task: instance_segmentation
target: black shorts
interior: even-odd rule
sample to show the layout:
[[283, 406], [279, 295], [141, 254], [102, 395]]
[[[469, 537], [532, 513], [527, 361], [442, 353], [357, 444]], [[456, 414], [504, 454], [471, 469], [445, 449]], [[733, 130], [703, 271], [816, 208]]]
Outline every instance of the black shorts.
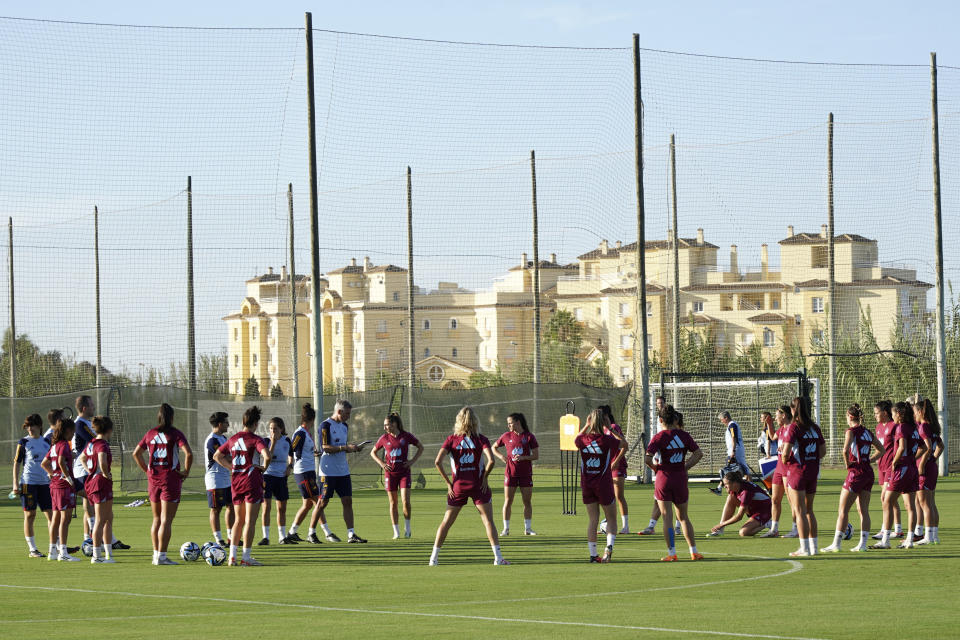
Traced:
[[306, 471], [308, 472], [294, 474], [295, 480], [299, 488], [302, 497], [308, 499], [316, 499], [319, 495], [319, 490], [317, 482], [316, 471]]
[[232, 506], [232, 492], [230, 487], [226, 487], [224, 488], [208, 489], [207, 494], [208, 506], [212, 509]]
[[320, 476], [320, 492], [323, 500], [329, 500], [335, 492], [339, 498], [352, 497], [352, 484], [350, 475], [344, 476]]
[[50, 511], [52, 508], [52, 500], [49, 485], [26, 485], [21, 485], [21, 503], [24, 511], [30, 512], [39, 508], [42, 511]]
[[277, 477], [277, 476], [264, 475], [264, 499], [274, 499], [279, 501], [286, 502], [289, 498], [289, 493], [287, 480], [286, 476]]

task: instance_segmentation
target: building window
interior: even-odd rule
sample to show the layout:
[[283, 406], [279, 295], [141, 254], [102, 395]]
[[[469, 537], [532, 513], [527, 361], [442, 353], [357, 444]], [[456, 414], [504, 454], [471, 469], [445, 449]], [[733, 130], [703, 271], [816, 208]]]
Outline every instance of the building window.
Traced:
[[702, 313], [704, 309], [704, 304], [701, 300], [692, 304], [692, 311], [695, 313]]
[[257, 354], [253, 354], [252, 357], [252, 363], [254, 367], [258, 366], [258, 358]]
[[387, 331], [387, 321], [385, 320], [379, 320], [377, 326], [377, 332], [380, 333], [386, 333]]
[[430, 330], [431, 328], [431, 322], [428, 318], [423, 321], [423, 330]]
[[583, 322], [583, 309], [578, 307], [574, 309], [574, 314], [575, 320], [579, 322]]
[[828, 268], [828, 247], [824, 246], [813, 246], [811, 253], [811, 266], [814, 268]]
[[458, 356], [458, 349], [456, 348], [452, 348], [452, 356], [453, 358], [457, 358]]
[[449, 321], [449, 328], [452, 330], [456, 330], [458, 327], [458, 320], [455, 318], [451, 318]]
[[630, 315], [630, 304], [621, 302], [618, 307], [618, 315], [621, 317], [626, 317]]
[[653, 316], [653, 305], [651, 302], [647, 302], [646, 305], [646, 314], [649, 318]]
[[506, 318], [504, 321], [504, 331], [515, 331], [515, 320], [512, 318]]
[[234, 357], [235, 367], [239, 367], [240, 365], [240, 360], [239, 355], [235, 355]]
[[334, 324], [334, 334], [339, 336], [340, 332], [340, 323], [341, 322], [337, 321]]
[[393, 292], [392, 297], [393, 297], [393, 301], [399, 301], [399, 292]]
[[632, 375], [632, 371], [630, 367], [622, 367], [620, 370], [620, 376], [622, 381], [628, 381]]
[[647, 336], [647, 349], [648, 351], [652, 351], [653, 347], [653, 343], [652, 334], [648, 333]]
[[825, 335], [824, 330], [816, 330], [812, 332], [812, 336], [814, 341], [818, 346], [822, 346], [825, 341]]
[[336, 363], [340, 363], [341, 361], [341, 350], [338, 349], [334, 351], [334, 362]]
[[813, 297], [812, 300], [812, 313], [824, 313], [824, 299], [821, 297]]
[[598, 317], [602, 315], [602, 309], [601, 307], [597, 307], [596, 310], [596, 314]]
[[256, 340], [257, 338], [257, 327], [254, 326], [252, 329], [252, 340]]
[[438, 365], [432, 365], [428, 370], [427, 375], [429, 380], [434, 383], [437, 383], [442, 381], [444, 377], [445, 373], [442, 367]]
[[234, 340], [237, 341], [239, 340], [239, 330], [236, 326], [234, 329]]
[[361, 324], [359, 318], [355, 318], [353, 322], [353, 329], [355, 333], [359, 333], [360, 331]]
[[763, 347], [775, 347], [775, 333], [770, 329], [766, 327], [763, 331]]
[[429, 348], [425, 348], [424, 351], [424, 358], [429, 358], [431, 354], [431, 353]]
[[778, 298], [773, 298], [771, 301], [771, 309], [775, 310], [779, 310], [780, 308], [780, 299]]
[[237, 380], [237, 382], [235, 382], [235, 393], [240, 393], [240, 384]]
[[625, 349], [631, 349], [633, 344], [633, 337], [629, 334], [622, 334], [620, 338], [620, 348]]

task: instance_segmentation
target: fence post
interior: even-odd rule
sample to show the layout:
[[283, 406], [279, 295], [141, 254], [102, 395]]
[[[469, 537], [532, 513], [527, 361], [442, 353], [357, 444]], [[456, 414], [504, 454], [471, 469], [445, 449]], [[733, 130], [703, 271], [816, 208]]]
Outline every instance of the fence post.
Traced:
[[10, 379], [9, 396], [11, 399], [11, 422], [15, 425], [14, 412], [14, 404], [13, 399], [17, 398], [16, 389], [17, 378], [16, 355], [16, 339], [15, 306], [14, 267], [13, 240], [13, 233], [12, 216], [8, 220], [8, 247], [9, 257], [8, 266], [9, 288], [10, 355]]
[[[541, 381], [541, 335], [542, 331], [539, 247], [539, 234], [537, 188], [535, 153], [532, 149], [530, 153], [532, 198], [533, 271], [534, 327], [533, 414], [533, 426], [534, 432], [538, 432], [538, 413], [539, 385]], [[525, 273], [526, 265], [520, 265]]]
[[314, 377], [312, 382], [314, 405], [319, 415], [323, 415], [323, 391], [321, 305], [319, 255], [318, 200], [318, 173], [316, 161], [316, 129], [312, 24], [312, 13], [305, 12], [307, 93], [308, 109], [308, 152], [310, 203], [311, 281], [311, 296], [312, 342], [311, 355]]
[[95, 263], [95, 310], [96, 332], [96, 357], [95, 384], [98, 389], [101, 385], [102, 365], [102, 342], [101, 319], [101, 301], [100, 278], [99, 241], [98, 218], [98, 207], [94, 206], [94, 241]]
[[291, 356], [292, 378], [292, 391], [289, 395], [294, 398], [299, 398], [298, 353], [297, 299], [297, 289], [295, 263], [295, 235], [292, 183], [288, 183], [287, 200], [288, 204], [289, 248], [289, 256], [290, 270], [289, 275], [291, 310]]
[[[674, 271], [673, 276], [673, 337], [672, 343], [673, 357], [673, 371], [680, 372], [679, 355], [680, 297], [679, 280], [679, 251], [678, 242], [679, 238], [678, 227], [677, 197], [675, 135], [671, 133], [670, 140], [671, 190], [672, 204], [672, 235], [671, 239], [673, 254]], [[677, 403], [677, 395], [675, 386], [674, 403]]]
[[193, 244], [192, 177], [188, 175], [186, 192], [187, 200], [187, 324], [188, 334], [187, 338], [188, 356], [188, 389], [196, 390], [196, 363], [195, 340], [194, 291]]
[[836, 459], [837, 422], [836, 417], [836, 308], [835, 291], [836, 287], [835, 276], [834, 180], [833, 153], [834, 131], [834, 114], [830, 112], [828, 118], [827, 179], [827, 212], [828, 216], [827, 233], [828, 259], [828, 361], [829, 395], [828, 417], [829, 423], [828, 436], [829, 444], [828, 459], [832, 464]]
[[944, 476], [949, 475], [950, 452], [948, 439], [949, 435], [949, 420], [946, 363], [943, 256], [939, 146], [938, 99], [936, 52], [931, 52], [931, 104], [932, 138], [933, 198], [936, 257], [936, 319], [935, 323], [936, 337], [937, 405], [938, 417], [941, 425], [944, 453], [939, 460], [939, 475]]
[[[635, 329], [633, 362], [634, 372], [634, 393], [638, 392], [637, 380], [641, 396], [638, 404], [635, 398], [634, 405], [639, 404], [644, 442], [649, 441], [650, 425], [648, 421], [649, 403], [649, 363], [646, 306], [645, 229], [645, 215], [643, 169], [643, 141], [641, 75], [639, 48], [639, 35], [635, 33], [633, 38], [635, 154], [636, 189], [637, 197], [637, 274], [636, 311], [638, 322]], [[652, 477], [649, 469], [644, 467], [643, 476], [645, 482], [650, 482]]]
[[407, 301], [408, 347], [408, 384], [409, 390], [408, 419], [412, 425], [413, 421], [414, 391], [416, 382], [415, 361], [416, 363], [415, 350], [414, 275], [413, 240], [412, 176], [411, 169], [408, 165], [406, 175], [407, 219], [407, 243], [408, 273], [407, 277], [408, 291]]

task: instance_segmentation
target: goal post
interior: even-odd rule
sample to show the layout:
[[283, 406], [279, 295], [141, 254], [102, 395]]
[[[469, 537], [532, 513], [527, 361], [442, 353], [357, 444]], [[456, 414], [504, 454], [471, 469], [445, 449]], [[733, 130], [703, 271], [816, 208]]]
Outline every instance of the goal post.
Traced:
[[[748, 463], [753, 467], [759, 458], [757, 442], [762, 429], [760, 415], [764, 410], [773, 414], [780, 405], [788, 405], [795, 396], [808, 397], [811, 404], [811, 415], [819, 424], [819, 379], [808, 379], [804, 371], [775, 373], [765, 372], [709, 372], [703, 373], [665, 372], [661, 375], [659, 383], [651, 384], [649, 401], [650, 413], [648, 417], [653, 433], [657, 433], [656, 398], [661, 396], [683, 414], [685, 427], [704, 452], [703, 460], [692, 470], [691, 479], [715, 478], [727, 460], [724, 430], [718, 419], [720, 411], [728, 411], [741, 428]], [[630, 475], [642, 476], [642, 454], [630, 455]], [[633, 451], [643, 449], [642, 431], [633, 430], [627, 435]]]

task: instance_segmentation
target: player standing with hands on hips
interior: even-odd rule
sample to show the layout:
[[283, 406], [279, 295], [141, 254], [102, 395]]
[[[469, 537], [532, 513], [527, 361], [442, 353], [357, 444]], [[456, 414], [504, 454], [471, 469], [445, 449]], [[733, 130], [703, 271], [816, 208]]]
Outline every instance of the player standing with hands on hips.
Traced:
[[[525, 535], [537, 535], [532, 529], [532, 462], [539, 459], [539, 445], [534, 435], [530, 432], [523, 413], [513, 413], [507, 416], [508, 431], [502, 434], [492, 447], [492, 453], [505, 464], [503, 520], [503, 530], [500, 535], [509, 536], [512, 505], [517, 491], [519, 487], [523, 504], [524, 530]], [[500, 453], [499, 448], [505, 448], [506, 454]]]
[[601, 505], [608, 523], [616, 523], [615, 495], [613, 487], [612, 470], [619, 462], [627, 449], [627, 445], [614, 430], [606, 434], [603, 429], [610, 426], [604, 412], [598, 408], [589, 414], [585, 425], [575, 439], [575, 445], [581, 456], [581, 482], [582, 502], [586, 506], [588, 514], [587, 536], [591, 563], [607, 563], [611, 561], [616, 535], [615, 528], [608, 530], [606, 537], [606, 548], [602, 557], [597, 554], [597, 531]]
[[[384, 472], [384, 486], [388, 496], [389, 508], [393, 531], [393, 539], [400, 539], [398, 504], [398, 498], [402, 500], [405, 525], [405, 538], [412, 537], [411, 525], [411, 506], [410, 502], [411, 474], [410, 468], [419, 458], [425, 448], [414, 435], [404, 430], [401, 418], [397, 413], [393, 412], [386, 417], [383, 424], [384, 434], [378, 439], [370, 453], [371, 457]], [[409, 455], [410, 447], [415, 447], [417, 450], [411, 459]], [[381, 449], [385, 452], [382, 459], [377, 455]]]
[[319, 425], [319, 439], [321, 443], [322, 453], [320, 460], [320, 499], [314, 515], [318, 520], [328, 542], [341, 542], [340, 538], [331, 531], [327, 523], [324, 511], [334, 493], [338, 495], [342, 504], [343, 518], [347, 527], [348, 543], [366, 543], [367, 541], [356, 534], [354, 527], [354, 515], [352, 503], [352, 485], [346, 453], [360, 453], [366, 443], [348, 443], [349, 420], [352, 406], [347, 400], [340, 399], [336, 401], [333, 414]]

